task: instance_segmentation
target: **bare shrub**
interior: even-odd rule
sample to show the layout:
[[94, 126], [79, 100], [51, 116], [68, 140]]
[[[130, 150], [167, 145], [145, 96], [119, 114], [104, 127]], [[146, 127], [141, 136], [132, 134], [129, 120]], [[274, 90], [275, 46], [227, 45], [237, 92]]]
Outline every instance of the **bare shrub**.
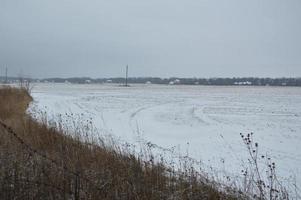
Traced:
[[289, 199], [288, 191], [286, 189], [278, 179], [276, 171], [276, 165], [268, 155], [261, 155], [259, 152], [259, 144], [256, 142], [254, 142], [253, 133], [245, 135], [241, 134], [241, 137], [248, 151], [249, 156], [248, 163], [248, 167], [242, 171], [244, 178], [244, 192], [250, 194], [254, 199], [275, 200], [280, 199], [282, 200]]
[[31, 94], [32, 88], [33, 90], [33, 85], [30, 78], [26, 78], [26, 80], [21, 74], [19, 77], [18, 84], [19, 88], [26, 90], [28, 94]]

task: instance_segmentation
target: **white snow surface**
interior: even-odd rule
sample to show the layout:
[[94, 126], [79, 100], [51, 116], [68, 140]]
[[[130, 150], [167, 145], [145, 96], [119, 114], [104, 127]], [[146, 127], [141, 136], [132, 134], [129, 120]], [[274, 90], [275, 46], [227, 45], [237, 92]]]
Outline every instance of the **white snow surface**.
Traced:
[[247, 156], [246, 149], [239, 134], [254, 132], [254, 139], [258, 142], [261, 153], [270, 155], [277, 165], [278, 171], [282, 178], [296, 181], [300, 187], [301, 180], [301, 89], [296, 87], [263, 87], [241, 86], [212, 86], [152, 85], [133, 85], [129, 87], [121, 87], [111, 84], [96, 85], [92, 84], [81, 85], [73, 84], [39, 84], [34, 86], [32, 93], [34, 101], [28, 111], [33, 114], [39, 114], [38, 110], [47, 112], [48, 119], [56, 120], [61, 113], [62, 117], [66, 114], [83, 115], [93, 121], [94, 126], [103, 133], [109, 133], [122, 140], [131, 143], [136, 143], [138, 134], [146, 140], [165, 148], [180, 147], [184, 154], [188, 151], [190, 156], [220, 170], [225, 170], [230, 173], [237, 174], [243, 169], [243, 163]]

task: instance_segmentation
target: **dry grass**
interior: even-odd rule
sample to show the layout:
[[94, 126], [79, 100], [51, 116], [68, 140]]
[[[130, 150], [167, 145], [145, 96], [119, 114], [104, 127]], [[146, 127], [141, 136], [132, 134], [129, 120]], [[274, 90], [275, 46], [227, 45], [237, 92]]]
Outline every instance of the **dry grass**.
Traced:
[[205, 178], [189, 167], [181, 170], [172, 170], [163, 163], [155, 162], [151, 159], [147, 161], [139, 158], [123, 150], [117, 146], [100, 146], [92, 142], [83, 142], [75, 137], [67, 136], [62, 130], [51, 128], [45, 123], [39, 123], [24, 113], [32, 99], [25, 89], [8, 88], [0, 88], [0, 119], [7, 127], [0, 126], [0, 199], [125, 199], [238, 199], [238, 195], [232, 190], [220, 192], [217, 184]]

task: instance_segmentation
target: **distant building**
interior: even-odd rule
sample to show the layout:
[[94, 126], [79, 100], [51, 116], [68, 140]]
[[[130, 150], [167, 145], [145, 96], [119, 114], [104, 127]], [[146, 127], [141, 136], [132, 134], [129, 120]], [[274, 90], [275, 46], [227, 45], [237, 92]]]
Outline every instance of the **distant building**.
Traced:
[[180, 84], [180, 80], [179, 79], [175, 79], [177, 80], [174, 80], [174, 84]]
[[148, 81], [144, 84], [152, 84], [151, 81]]
[[86, 85], [87, 84], [90, 84], [91, 82], [91, 80], [85, 80]]
[[252, 85], [252, 82], [246, 81], [242, 82], [234, 82], [234, 85]]

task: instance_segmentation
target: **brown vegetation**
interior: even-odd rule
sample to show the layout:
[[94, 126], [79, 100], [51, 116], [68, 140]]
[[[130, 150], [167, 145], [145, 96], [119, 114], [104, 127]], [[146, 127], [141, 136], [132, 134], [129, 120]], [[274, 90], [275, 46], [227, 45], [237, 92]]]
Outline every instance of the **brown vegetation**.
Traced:
[[188, 168], [181, 171], [169, 168], [160, 162], [155, 162], [151, 159], [146, 161], [117, 147], [110, 147], [91, 142], [84, 142], [76, 137], [67, 136], [61, 129], [51, 128], [45, 123], [38, 123], [25, 113], [29, 103], [32, 99], [26, 90], [6, 87], [0, 89], [0, 199], [237, 199], [238, 194], [230, 190], [221, 192], [215, 183], [208, 180], [192, 169]]

